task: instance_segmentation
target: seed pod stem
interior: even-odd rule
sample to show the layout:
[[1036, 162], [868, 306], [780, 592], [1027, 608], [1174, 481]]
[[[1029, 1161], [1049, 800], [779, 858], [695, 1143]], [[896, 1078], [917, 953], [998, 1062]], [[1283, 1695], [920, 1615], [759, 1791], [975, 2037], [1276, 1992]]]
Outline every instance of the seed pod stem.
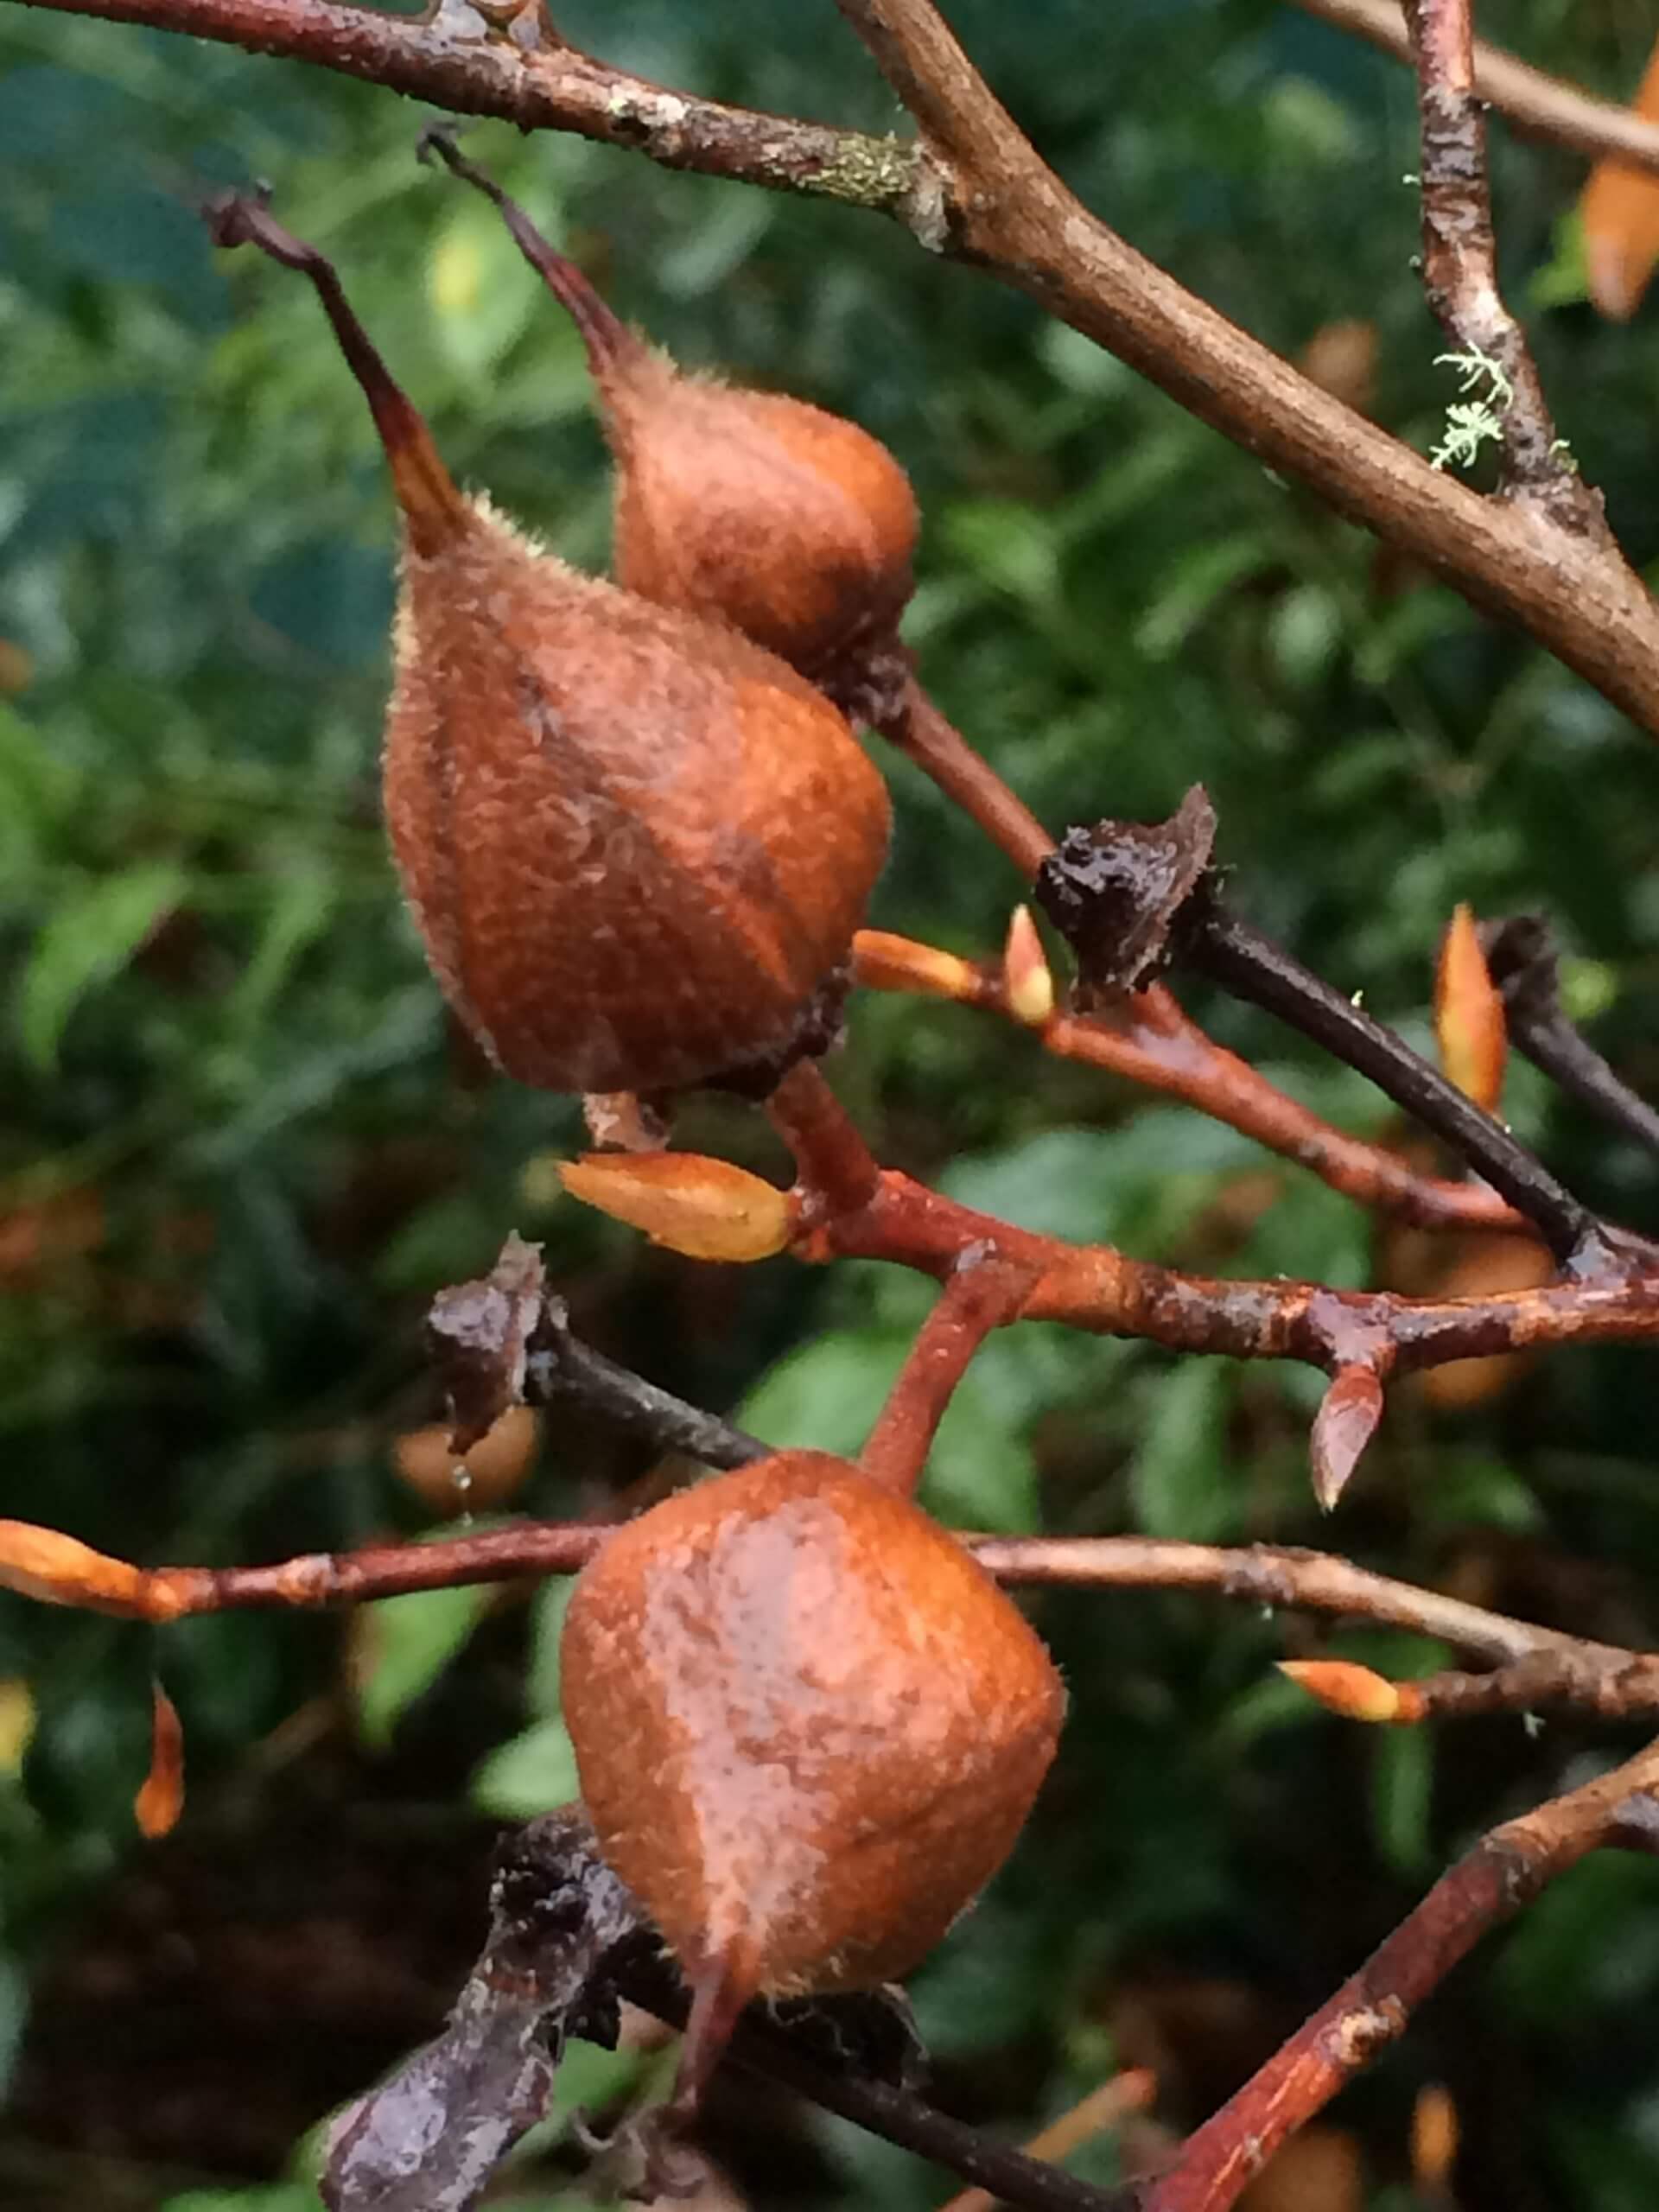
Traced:
[[462, 155], [454, 142], [453, 125], [439, 124], [426, 130], [417, 143], [416, 157], [428, 164], [435, 155], [454, 175], [474, 187], [495, 206], [523, 256], [575, 323], [588, 353], [590, 369], [603, 391], [607, 374], [626, 357], [645, 350], [638, 338], [604, 301], [576, 264], [552, 246], [524, 211], [486, 172]]
[[440, 457], [423, 420], [394, 378], [349, 304], [334, 267], [319, 251], [276, 222], [259, 197], [245, 194], [226, 194], [208, 201], [203, 214], [215, 245], [226, 248], [250, 243], [269, 257], [310, 279], [318, 293], [342, 352], [364, 392], [382, 441], [411, 542], [417, 552], [429, 556], [458, 536], [467, 524], [467, 505]]

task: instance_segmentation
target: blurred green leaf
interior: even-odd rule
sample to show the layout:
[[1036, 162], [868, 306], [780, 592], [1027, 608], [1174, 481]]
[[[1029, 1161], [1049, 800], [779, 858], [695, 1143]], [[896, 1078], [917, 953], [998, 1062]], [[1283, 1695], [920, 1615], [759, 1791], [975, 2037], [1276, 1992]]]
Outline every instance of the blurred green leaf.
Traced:
[[58, 903], [39, 936], [22, 973], [18, 991], [16, 1024], [23, 1050], [36, 1068], [45, 1072], [55, 1065], [65, 1029], [78, 1004], [124, 966], [159, 921], [183, 897], [188, 876], [175, 862], [155, 861], [136, 865], [115, 875], [82, 884]]
[[358, 1714], [362, 1734], [371, 1746], [385, 1748], [400, 1717], [434, 1682], [467, 1642], [488, 1604], [491, 1593], [486, 1586], [466, 1586], [418, 1592], [381, 1600], [369, 1609], [362, 1627], [367, 1662], [356, 1683]]
[[576, 1797], [581, 1788], [573, 1745], [563, 1719], [550, 1719], [538, 1722], [493, 1752], [474, 1773], [470, 1792], [472, 1802], [480, 1810], [505, 1819], [526, 1821]]

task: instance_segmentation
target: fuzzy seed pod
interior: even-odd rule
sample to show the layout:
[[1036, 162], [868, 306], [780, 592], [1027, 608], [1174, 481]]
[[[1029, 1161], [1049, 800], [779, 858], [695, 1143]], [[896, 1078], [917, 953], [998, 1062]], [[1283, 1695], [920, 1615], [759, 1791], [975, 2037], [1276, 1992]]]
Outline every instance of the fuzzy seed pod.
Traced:
[[563, 1631], [563, 1701], [586, 1803], [607, 1863], [643, 1902], [697, 1992], [722, 1977], [730, 2007], [756, 1993], [785, 1995], [873, 1986], [913, 1969], [995, 1872], [1014, 1843], [1055, 1748], [1065, 1700], [1056, 1669], [1025, 1618], [966, 1551], [921, 1510], [836, 1457], [792, 1450], [673, 1496], [614, 1535], [579, 1579]]
[[752, 391], [685, 372], [620, 321], [575, 264], [554, 250], [514, 203], [439, 130], [422, 142], [495, 202], [525, 257], [578, 325], [601, 403], [607, 438], [616, 461], [615, 571], [622, 584], [658, 602], [719, 617], [788, 662], [853, 713], [879, 717], [908, 668], [896, 628], [911, 594], [918, 511], [906, 474], [887, 448], [856, 425], [793, 397]]
[[653, 1091], [712, 1082], [765, 1091], [802, 1051], [822, 1050], [834, 1035], [851, 940], [885, 855], [890, 817], [885, 785], [836, 709], [788, 665], [731, 630], [573, 571], [451, 480], [419, 416], [385, 370], [321, 256], [278, 227], [256, 201], [232, 197], [210, 215], [220, 244], [251, 243], [314, 281], [385, 442], [404, 529], [396, 676], [383, 753], [385, 800], [395, 856], [432, 966], [460, 1017], [506, 1073], [542, 1088], [592, 1092]]

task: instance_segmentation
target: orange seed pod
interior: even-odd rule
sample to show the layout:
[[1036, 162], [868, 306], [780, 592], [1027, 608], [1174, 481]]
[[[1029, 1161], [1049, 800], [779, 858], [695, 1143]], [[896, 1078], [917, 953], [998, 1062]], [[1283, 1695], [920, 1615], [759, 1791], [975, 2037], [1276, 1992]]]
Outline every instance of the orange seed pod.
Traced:
[[1010, 1852], [1054, 1752], [1065, 1700], [1054, 1665], [1019, 1611], [964, 1549], [918, 1507], [830, 1454], [788, 1450], [672, 1497], [611, 1537], [578, 1580], [563, 1631], [563, 1697], [586, 1803], [605, 1859], [645, 1904], [690, 1981], [696, 2002], [683, 2076], [697, 2081], [747, 1998], [868, 1986], [908, 1973], [937, 1943]]
[[615, 495], [615, 569], [620, 582], [654, 601], [719, 617], [788, 662], [854, 714], [879, 719], [906, 667], [896, 628], [913, 588], [912, 567], [919, 518], [908, 477], [885, 447], [855, 423], [790, 396], [747, 391], [683, 372], [620, 321], [575, 264], [550, 246], [521, 210], [439, 130], [422, 141], [497, 205], [520, 250], [576, 324], [588, 356], [618, 472]]
[[884, 784], [837, 711], [788, 666], [731, 631], [570, 570], [452, 481], [420, 416], [392, 380], [352, 313], [328, 262], [276, 226], [256, 200], [232, 196], [210, 211], [220, 245], [250, 244], [312, 279], [368, 401], [387, 454], [404, 529], [395, 683], [385, 735], [383, 786], [394, 854], [433, 969], [459, 1015], [500, 1067], [531, 1085], [590, 1092], [665, 1090], [708, 1082], [764, 1091], [802, 1051], [822, 1050], [834, 1035], [849, 944], [885, 854], [890, 813]]

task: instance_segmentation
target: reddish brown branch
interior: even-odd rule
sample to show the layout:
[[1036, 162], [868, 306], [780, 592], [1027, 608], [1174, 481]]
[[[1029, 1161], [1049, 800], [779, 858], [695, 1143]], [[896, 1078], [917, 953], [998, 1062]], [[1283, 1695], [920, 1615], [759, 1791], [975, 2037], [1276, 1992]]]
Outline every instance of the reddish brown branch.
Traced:
[[269, 1567], [143, 1568], [109, 1556], [51, 1529], [9, 1520], [0, 1522], [0, 1586], [41, 1601], [162, 1624], [189, 1615], [241, 1609], [308, 1609], [377, 1599], [434, 1589], [579, 1571], [611, 1531], [603, 1525], [530, 1522], [426, 1545], [396, 1544], [370, 1547], [350, 1554], [306, 1554]]
[[1501, 425], [1502, 487], [1505, 494], [1560, 526], [1613, 550], [1599, 499], [1585, 485], [1562, 449], [1526, 339], [1499, 294], [1486, 161], [1484, 113], [1475, 85], [1470, 0], [1405, 0], [1419, 84], [1425, 289], [1429, 305], [1461, 360], [1465, 390], [1490, 409]]
[[906, 684], [897, 714], [877, 723], [883, 734], [902, 748], [990, 837], [1028, 879], [1033, 876], [1055, 842], [1041, 823], [946, 718], [913, 678]]
[[[1477, 93], [1527, 135], [1594, 156], [1615, 156], [1636, 168], [1659, 175], [1659, 128], [1627, 108], [1597, 98], [1522, 60], [1489, 41], [1477, 39], [1473, 46], [1474, 83]], [[1411, 60], [1410, 39], [1399, 0], [1297, 0], [1306, 11], [1364, 38], [1405, 62]]]
[[873, 1154], [815, 1062], [804, 1059], [790, 1071], [767, 1101], [767, 1113], [791, 1150], [796, 1163], [802, 1225], [809, 1228], [821, 1219], [864, 1206], [876, 1192], [880, 1170]]
[[1302, 1360], [1332, 1373], [1345, 1364], [1374, 1363], [1383, 1344], [1399, 1372], [1543, 1344], [1646, 1340], [1659, 1336], [1659, 1271], [1643, 1264], [1488, 1297], [1418, 1300], [1383, 1292], [1341, 1292], [1308, 1282], [1230, 1281], [1198, 1277], [1130, 1260], [1109, 1246], [1077, 1246], [1013, 1229], [887, 1169], [868, 1205], [809, 1230], [796, 1245], [800, 1256], [817, 1262], [846, 1256], [888, 1259], [944, 1280], [965, 1245], [984, 1240], [1033, 1265], [1038, 1275], [1021, 1318], [1058, 1320], [1099, 1333], [1143, 1337], [1179, 1351]]
[[[1419, 1175], [1396, 1154], [1340, 1131], [1284, 1093], [1246, 1062], [1210, 1039], [1162, 986], [1156, 986], [1126, 1001], [1120, 1014], [1084, 1019], [1058, 1011], [1036, 1030], [1046, 1050], [1181, 1100], [1294, 1161], [1355, 1201], [1424, 1227], [1462, 1226], [1527, 1231], [1529, 1225], [1487, 1186]], [[1010, 1005], [1001, 964], [978, 963], [899, 936], [865, 931], [855, 942], [857, 979], [868, 988], [917, 992], [988, 1009], [1029, 1027]]]
[[1033, 1284], [1030, 1266], [1004, 1259], [995, 1246], [967, 1249], [912, 1345], [902, 1369], [860, 1456], [859, 1465], [874, 1480], [908, 1495], [918, 1483], [934, 1437], [950, 1398], [976, 1352], [991, 1331], [1016, 1317]]
[[1367, 1961], [1183, 2147], [1174, 2164], [1146, 2195], [1144, 2212], [1225, 2212], [1280, 2146], [1402, 2033], [1412, 2012], [1488, 1930], [1516, 1915], [1549, 1882], [1592, 1850], [1620, 1840], [1621, 1827], [1650, 1825], [1659, 1779], [1659, 1746], [1650, 1746], [1624, 1765], [1491, 1832], [1449, 1870]]

